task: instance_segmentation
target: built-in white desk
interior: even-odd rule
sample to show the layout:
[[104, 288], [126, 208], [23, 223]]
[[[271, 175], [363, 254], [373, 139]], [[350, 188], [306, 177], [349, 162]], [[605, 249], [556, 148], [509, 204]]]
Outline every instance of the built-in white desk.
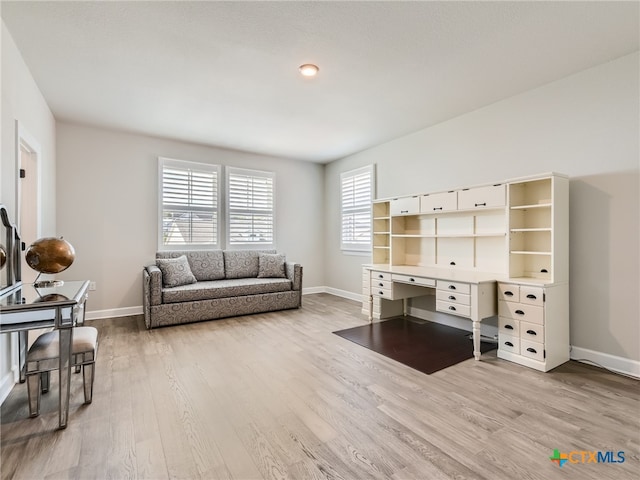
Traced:
[[475, 358], [480, 358], [480, 321], [498, 314], [498, 357], [545, 372], [569, 360], [569, 181], [567, 176], [553, 172], [478, 185], [374, 200], [372, 204], [372, 262], [363, 269], [363, 312], [372, 320], [407, 314], [407, 299], [435, 292], [435, 310], [472, 320]]
[[411, 266], [392, 266], [385, 264], [363, 265], [364, 270], [369, 272], [370, 281], [369, 300], [369, 321], [373, 322], [373, 302], [375, 296], [383, 300], [404, 300], [403, 314], [407, 315], [406, 299], [430, 294], [426, 289], [435, 289], [436, 299], [436, 311], [447, 313], [470, 319], [472, 323], [474, 357], [478, 361], [481, 355], [480, 346], [480, 322], [485, 318], [497, 315], [497, 299], [496, 274], [438, 268]]

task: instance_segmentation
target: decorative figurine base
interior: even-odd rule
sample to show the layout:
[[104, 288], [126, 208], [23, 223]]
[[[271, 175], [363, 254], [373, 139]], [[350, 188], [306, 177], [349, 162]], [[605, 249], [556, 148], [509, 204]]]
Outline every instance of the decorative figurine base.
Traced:
[[64, 285], [64, 281], [60, 280], [42, 280], [44, 281], [39, 281], [34, 283], [34, 287], [37, 288], [50, 288], [62, 286]]

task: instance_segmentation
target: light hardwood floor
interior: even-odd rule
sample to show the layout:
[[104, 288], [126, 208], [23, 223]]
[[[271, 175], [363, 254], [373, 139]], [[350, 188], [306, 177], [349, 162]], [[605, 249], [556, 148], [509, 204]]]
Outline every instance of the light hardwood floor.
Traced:
[[[74, 376], [68, 429], [57, 431], [57, 386], [52, 375], [52, 391], [43, 397], [42, 413], [38, 418], [28, 419], [26, 384], [17, 385], [1, 407], [1, 478], [148, 479], [426, 479], [637, 479], [640, 468], [640, 382], [572, 361], [546, 374], [495, 358], [495, 352], [485, 354], [480, 362], [469, 360], [431, 375], [422, 374], [330, 333], [366, 323], [358, 303], [325, 294], [304, 296], [302, 309], [193, 324], [146, 331], [141, 316], [88, 322], [99, 328], [100, 342], [93, 404], [82, 406], [81, 375]], [[555, 448], [564, 454], [573, 451], [624, 451], [625, 463], [566, 464], [561, 468], [549, 459]]]

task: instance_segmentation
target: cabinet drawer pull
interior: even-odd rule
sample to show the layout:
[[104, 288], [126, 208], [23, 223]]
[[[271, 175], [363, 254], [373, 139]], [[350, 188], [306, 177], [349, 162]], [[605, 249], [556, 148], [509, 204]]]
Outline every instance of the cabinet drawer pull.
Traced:
[[379, 291], [379, 295], [383, 295], [385, 293], [383, 291]]
[[415, 282], [415, 278], [411, 277], [410, 280], [410, 282]]
[[536, 295], [532, 294], [528, 294], [526, 297], [526, 298], [535, 300], [537, 298]]
[[537, 336], [537, 333], [535, 331], [531, 330], [527, 330], [527, 332], [526, 333], [530, 335]]
[[384, 277], [384, 275], [380, 274], [377, 276], [381, 279], [385, 278]]
[[401, 213], [408, 213], [408, 210], [401, 210]]
[[506, 296], [510, 296], [508, 297], [514, 296], [514, 293], [511, 291], [505, 291], [504, 294]]
[[452, 295], [448, 296], [448, 299], [451, 300], [455, 301], [456, 299], [456, 297]]
[[456, 311], [456, 308], [453, 306], [449, 306], [449, 308], [448, 306], [449, 310]]
[[525, 315], [525, 314], [521, 309], [520, 311], [519, 309], [515, 311], [515, 314], [521, 315]]
[[506, 324], [505, 327], [505, 329], [514, 330], [514, 327], [512, 325]]
[[529, 347], [528, 349], [527, 347], [527, 351], [534, 354], [537, 354], [537, 351], [533, 348]]
[[476, 207], [481, 206], [486, 206], [486, 202], [482, 203], [475, 203], [475, 205]]
[[451, 261], [450, 264], [451, 266], [455, 266], [457, 264], [453, 261]]
[[443, 207], [433, 207], [434, 212], [435, 211], [439, 210], [443, 210]]
[[513, 343], [512, 343], [508, 341], [504, 343], [506, 344], [505, 345], [510, 347], [514, 347]]
[[379, 287], [384, 287], [384, 284], [380, 282], [379, 285]]
[[456, 289], [455, 285], [450, 285], [449, 284], [448, 289], [452, 290], [456, 290]]

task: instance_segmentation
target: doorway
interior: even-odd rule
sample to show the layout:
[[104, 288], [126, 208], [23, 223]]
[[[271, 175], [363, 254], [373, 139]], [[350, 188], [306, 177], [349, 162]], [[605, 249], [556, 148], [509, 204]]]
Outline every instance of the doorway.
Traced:
[[[40, 216], [40, 186], [41, 154], [39, 145], [18, 122], [17, 127], [17, 170], [18, 174], [16, 194], [17, 200], [17, 227], [22, 240], [27, 247], [40, 237], [41, 233]], [[23, 254], [21, 269], [23, 283], [33, 283], [38, 273], [26, 265], [25, 257]]]
[[[42, 157], [40, 145], [16, 119], [16, 225], [22, 241], [27, 247], [41, 236], [41, 172], [42, 168], [41, 161]], [[14, 373], [14, 383], [20, 379], [19, 357], [19, 350], [26, 352], [30, 344], [42, 331], [35, 330], [22, 341], [18, 340], [18, 334], [13, 334], [11, 340], [12, 369]], [[39, 273], [27, 266], [24, 253], [21, 260], [21, 277], [22, 283], [33, 283]]]

